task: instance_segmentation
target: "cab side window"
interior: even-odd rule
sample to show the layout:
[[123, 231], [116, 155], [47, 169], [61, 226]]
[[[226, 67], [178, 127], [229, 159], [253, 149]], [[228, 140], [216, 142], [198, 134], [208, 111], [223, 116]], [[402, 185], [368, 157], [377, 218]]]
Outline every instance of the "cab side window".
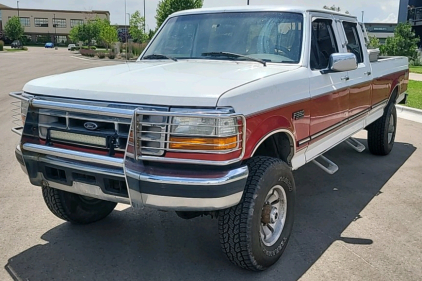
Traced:
[[310, 65], [312, 70], [317, 69], [324, 69], [328, 67], [329, 58], [331, 54], [338, 52], [338, 49], [336, 40], [332, 26], [332, 20], [324, 19], [317, 19], [312, 22], [311, 47]]
[[348, 41], [347, 46], [347, 51], [356, 55], [357, 60], [358, 64], [363, 62], [363, 58], [362, 47], [360, 42], [356, 23], [344, 22], [343, 21], [343, 25], [347, 40]]

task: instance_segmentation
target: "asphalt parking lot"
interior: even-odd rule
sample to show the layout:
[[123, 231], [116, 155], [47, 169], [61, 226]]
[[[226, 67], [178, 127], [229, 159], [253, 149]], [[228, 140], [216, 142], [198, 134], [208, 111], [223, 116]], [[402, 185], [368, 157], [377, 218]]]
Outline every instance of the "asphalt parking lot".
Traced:
[[[121, 206], [103, 221], [88, 226], [74, 226], [53, 216], [45, 205], [39, 188], [31, 185], [15, 160], [14, 148], [20, 138], [11, 132], [12, 122], [9, 92], [20, 90], [27, 81], [38, 77], [80, 69], [95, 67], [116, 62], [91, 61], [74, 58], [67, 50], [55, 50], [31, 47], [28, 52], [12, 53], [0, 53], [0, 124], [0, 280], [285, 280], [422, 280], [422, 123], [399, 119], [396, 143], [393, 151], [388, 157], [375, 157], [366, 150], [359, 154], [343, 143], [326, 154], [341, 169], [331, 177], [311, 163], [294, 172], [298, 194], [294, 230], [285, 254], [275, 266], [265, 272], [254, 274], [231, 265], [220, 250], [216, 220], [205, 217], [187, 221], [180, 219], [172, 212], [161, 212], [149, 209], [135, 210]], [[366, 145], [366, 134], [362, 132], [355, 136]]]

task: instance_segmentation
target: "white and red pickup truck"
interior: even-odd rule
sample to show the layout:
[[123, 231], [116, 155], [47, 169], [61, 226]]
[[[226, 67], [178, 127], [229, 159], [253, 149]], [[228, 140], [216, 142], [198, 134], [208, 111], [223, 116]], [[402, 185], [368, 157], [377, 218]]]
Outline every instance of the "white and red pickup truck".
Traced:
[[16, 150], [16, 157], [33, 185], [40, 186], [47, 206], [59, 218], [75, 223], [90, 223], [104, 218], [111, 213], [117, 203], [129, 204], [136, 209], [148, 206], [163, 210], [173, 210], [184, 219], [206, 214], [218, 218], [222, 249], [233, 263], [251, 270], [264, 270], [276, 262], [286, 247], [293, 226], [295, 198], [295, 183], [291, 171], [313, 161], [328, 173], [333, 173], [339, 168], [322, 154], [346, 140], [357, 152], [366, 148], [351, 137], [360, 130], [367, 129], [369, 150], [375, 155], [388, 155], [394, 145], [397, 119], [395, 104], [405, 99], [408, 80], [408, 59], [404, 57], [371, 57], [365, 45], [365, 33], [355, 17], [330, 11], [287, 7], [249, 7], [201, 9], [178, 12], [170, 16], [136, 62], [79, 71], [36, 79], [26, 84], [22, 92], [9, 94], [18, 99], [23, 126], [12, 130], [21, 134], [21, 140]]

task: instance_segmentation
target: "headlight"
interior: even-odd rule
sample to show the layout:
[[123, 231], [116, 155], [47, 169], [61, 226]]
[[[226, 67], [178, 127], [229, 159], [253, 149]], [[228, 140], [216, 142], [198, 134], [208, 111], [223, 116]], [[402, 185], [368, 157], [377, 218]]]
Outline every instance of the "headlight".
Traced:
[[198, 117], [174, 117], [172, 123], [170, 134], [169, 149], [186, 150], [216, 151], [236, 149], [239, 145], [238, 128], [237, 118], [220, 118]]
[[195, 136], [220, 136], [218, 137], [231, 136], [237, 134], [237, 123], [236, 118], [224, 118], [220, 119], [212, 118], [206, 118], [184, 117], [174, 117], [173, 119], [171, 131], [172, 135]]

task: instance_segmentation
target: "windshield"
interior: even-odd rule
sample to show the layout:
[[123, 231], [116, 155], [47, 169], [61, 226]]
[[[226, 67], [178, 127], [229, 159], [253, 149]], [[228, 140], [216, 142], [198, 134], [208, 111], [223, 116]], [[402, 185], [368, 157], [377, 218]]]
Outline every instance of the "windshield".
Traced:
[[[301, 54], [302, 44], [303, 15], [297, 13], [267, 12], [239, 13], [220, 13], [185, 15], [172, 18], [168, 21], [144, 54], [143, 59], [156, 58], [160, 55], [162, 60], [165, 56], [176, 59], [193, 59], [246, 60], [245, 56], [262, 60], [266, 62], [283, 63], [299, 63]], [[236, 54], [243, 56], [218, 56], [209, 54], [221, 52]]]

